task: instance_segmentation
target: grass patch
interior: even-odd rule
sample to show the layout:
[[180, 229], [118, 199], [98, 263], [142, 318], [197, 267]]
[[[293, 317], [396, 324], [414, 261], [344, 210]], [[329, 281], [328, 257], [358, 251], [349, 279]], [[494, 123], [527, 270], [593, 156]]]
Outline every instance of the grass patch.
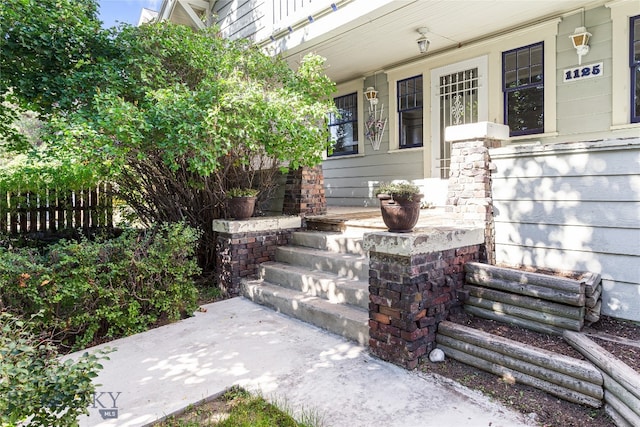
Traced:
[[237, 427], [320, 427], [319, 417], [309, 414], [302, 415], [304, 421], [298, 421], [291, 416], [289, 410], [283, 405], [274, 405], [268, 402], [262, 397], [258, 395], [253, 395], [240, 387], [234, 386], [217, 399], [197, 405], [188, 407], [184, 413], [170, 417], [161, 422], [154, 424], [155, 427], [198, 427], [202, 426]]

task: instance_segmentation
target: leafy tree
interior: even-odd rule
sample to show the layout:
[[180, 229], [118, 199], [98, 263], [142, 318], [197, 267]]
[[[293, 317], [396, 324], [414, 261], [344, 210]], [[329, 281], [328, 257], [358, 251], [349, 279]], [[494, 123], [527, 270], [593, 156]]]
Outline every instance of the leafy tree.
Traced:
[[[97, 3], [93, 0], [5, 0], [0, 5], [0, 78], [0, 95], [3, 101], [10, 101], [22, 108], [45, 113], [61, 108], [65, 109], [84, 98], [88, 99], [92, 97], [90, 86], [86, 86], [84, 90], [71, 94], [68, 87], [73, 81], [73, 74], [96, 63], [103, 56], [112, 54], [108, 32], [101, 30], [97, 15]], [[5, 104], [0, 107], [1, 135], [5, 135], [13, 141], [25, 142], [17, 132], [8, 125], [15, 116], [16, 110]]]
[[[234, 187], [253, 187], [261, 190], [261, 200], [267, 199], [273, 190], [275, 173], [284, 168], [318, 164], [329, 143], [325, 119], [333, 107], [330, 96], [335, 87], [323, 72], [323, 60], [316, 56], [304, 57], [296, 71], [291, 70], [282, 59], [270, 57], [244, 41], [230, 41], [220, 37], [215, 28], [197, 32], [186, 27], [162, 23], [106, 31], [96, 28], [94, 0], [42, 0], [37, 3], [47, 12], [47, 21], [55, 22], [53, 34], [26, 5], [36, 2], [31, 0], [10, 0], [3, 7], [8, 20], [2, 20], [3, 54], [0, 63], [0, 88], [7, 99], [22, 107], [35, 110], [46, 118], [42, 146], [28, 146], [27, 156], [0, 177], [0, 182], [41, 188], [45, 185], [77, 186], [105, 179], [115, 182], [118, 195], [131, 207], [140, 221], [147, 223], [158, 221], [186, 221], [204, 231], [200, 257], [201, 265], [208, 267], [213, 259], [211, 220], [225, 216], [225, 190]], [[57, 23], [78, 12], [80, 17], [68, 28], [57, 30]], [[12, 135], [5, 127], [0, 130], [8, 143]]]

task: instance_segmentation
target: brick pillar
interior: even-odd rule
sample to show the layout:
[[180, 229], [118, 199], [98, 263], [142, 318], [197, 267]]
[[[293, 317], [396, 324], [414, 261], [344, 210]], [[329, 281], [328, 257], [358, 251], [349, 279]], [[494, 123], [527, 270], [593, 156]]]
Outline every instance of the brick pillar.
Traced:
[[480, 248], [484, 237], [482, 229], [450, 229], [434, 228], [423, 232], [406, 234], [383, 232], [365, 234], [364, 246], [369, 252], [369, 292], [370, 296], [369, 315], [370, 352], [378, 357], [408, 369], [414, 369], [422, 356], [429, 353], [436, 346], [435, 337], [438, 323], [446, 319], [451, 309], [460, 304], [458, 293], [464, 284], [464, 262], [478, 261]]
[[508, 139], [509, 131], [508, 126], [485, 122], [450, 127], [445, 130], [445, 140], [451, 144], [451, 157], [446, 206], [446, 210], [453, 213], [459, 219], [466, 222], [470, 221], [475, 223], [482, 224], [485, 230], [485, 245], [482, 260], [495, 265], [495, 232], [491, 174], [492, 165], [489, 153], [490, 148], [500, 147], [502, 140]]
[[321, 215], [327, 213], [322, 166], [321, 165], [314, 167], [304, 167], [294, 171], [290, 171], [287, 177], [285, 188], [283, 207], [283, 213], [286, 215]]
[[266, 217], [264, 218], [252, 218], [244, 221], [214, 220], [213, 226], [216, 236], [216, 270], [218, 278], [218, 285], [225, 295], [232, 297], [239, 295], [241, 286], [242, 280], [257, 274], [259, 263], [275, 260], [276, 247], [290, 244], [293, 232], [301, 228], [301, 219], [297, 217]]

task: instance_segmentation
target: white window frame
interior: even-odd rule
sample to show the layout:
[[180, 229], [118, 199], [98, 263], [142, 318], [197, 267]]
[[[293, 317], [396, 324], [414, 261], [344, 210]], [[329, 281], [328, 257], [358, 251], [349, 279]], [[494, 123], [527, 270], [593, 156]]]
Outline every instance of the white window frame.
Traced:
[[479, 57], [469, 59], [437, 68], [431, 70], [430, 84], [431, 86], [431, 101], [430, 99], [431, 111], [431, 146], [431, 178], [440, 178], [440, 133], [445, 131], [440, 129], [440, 118], [438, 113], [440, 104], [439, 93], [440, 76], [454, 73], [474, 68], [478, 68], [478, 122], [488, 121], [489, 102], [488, 91], [488, 56], [484, 55]]
[[[425, 65], [421, 62], [411, 64], [398, 70], [389, 71], [387, 75], [389, 96], [389, 118], [388, 122], [389, 134], [389, 153], [405, 153], [413, 151], [421, 151], [428, 145], [428, 133], [429, 123], [427, 114], [430, 110], [428, 103], [428, 76]], [[397, 102], [397, 90], [399, 81], [422, 75], [423, 81], [423, 131], [422, 146], [414, 147], [400, 148], [398, 103]]]
[[629, 59], [630, 18], [640, 14], [640, 4], [634, 0], [616, 0], [604, 5], [611, 10], [612, 32], [612, 114], [610, 131], [621, 131], [630, 129], [636, 136], [640, 123], [631, 123], [631, 89]]

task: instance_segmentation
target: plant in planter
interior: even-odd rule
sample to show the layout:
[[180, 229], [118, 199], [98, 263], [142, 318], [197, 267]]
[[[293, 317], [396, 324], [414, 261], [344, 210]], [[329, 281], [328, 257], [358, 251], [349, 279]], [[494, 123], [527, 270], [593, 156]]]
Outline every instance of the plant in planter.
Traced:
[[416, 224], [419, 218], [422, 196], [419, 186], [406, 181], [393, 183], [382, 183], [376, 192], [376, 194], [381, 204], [381, 211], [383, 220], [390, 232], [411, 232]]
[[227, 195], [229, 198], [229, 212], [231, 217], [237, 220], [242, 220], [250, 218], [254, 212], [258, 190], [250, 188], [240, 188], [236, 187], [227, 191]]

